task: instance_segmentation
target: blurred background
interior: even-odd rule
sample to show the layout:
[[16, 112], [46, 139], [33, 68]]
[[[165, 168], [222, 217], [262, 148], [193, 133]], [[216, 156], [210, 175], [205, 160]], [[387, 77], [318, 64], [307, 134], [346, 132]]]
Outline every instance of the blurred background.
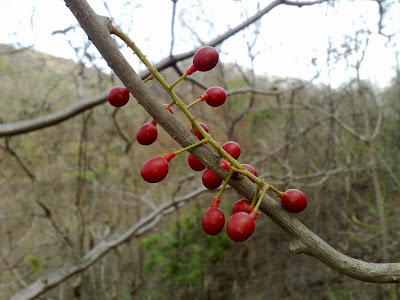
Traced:
[[[117, 109], [106, 103], [106, 94], [111, 87], [121, 84], [89, 40], [63, 1], [25, 0], [21, 1], [0, 1], [0, 163], [0, 299], [6, 299], [34, 283], [39, 277], [59, 271], [62, 266], [82, 262], [83, 256], [94, 262], [48, 290], [37, 299], [399, 299], [400, 285], [367, 283], [343, 276], [312, 257], [292, 254], [288, 249], [290, 238], [264, 214], [259, 216], [253, 236], [243, 243], [233, 243], [224, 232], [211, 238], [202, 231], [201, 216], [218, 191], [203, 188], [200, 172], [194, 172], [187, 166], [187, 153], [174, 158], [167, 179], [157, 184], [146, 183], [140, 176], [140, 168], [147, 159], [165, 154], [180, 146], [158, 126], [159, 137], [150, 147], [136, 143], [136, 131], [151, 118], [132, 96], [127, 106]], [[124, 1], [94, 0], [88, 1], [97, 14], [109, 16], [117, 27], [125, 31], [171, 84], [192, 64], [191, 57], [183, 60], [178, 56], [215, 42], [220, 55], [218, 66], [208, 73], [197, 72], [176, 86], [176, 93], [188, 105], [212, 86], [222, 86], [229, 95], [223, 107], [213, 108], [201, 103], [190, 109], [198, 121], [206, 123], [214, 138], [222, 143], [233, 140], [240, 144], [242, 153], [238, 160], [252, 165], [261, 177], [281, 190], [298, 187], [308, 196], [308, 208], [297, 216], [307, 227], [336, 249], [349, 256], [371, 262], [399, 262], [400, 230], [400, 126], [399, 52], [400, 4], [393, 0], [336, 0], [301, 6], [302, 1], [280, 4], [276, 1], [204, 0], [192, 1], [172, 0]], [[228, 219], [233, 204], [242, 197], [228, 188], [222, 196], [220, 206]], [[120, 49], [135, 70], [145, 78], [146, 69], [128, 48], [115, 38]], [[101, 258], [94, 260], [92, 254], [104, 238], [121, 239], [115, 246], [107, 248]], [[170, 103], [168, 95], [156, 81], [149, 84], [161, 103]], [[56, 114], [65, 116], [39, 129], [24, 124], [37, 124]], [[174, 116], [189, 128], [191, 123], [176, 108]], [[72, 117], [67, 110], [75, 107], [78, 112]], [[139, 223], [152, 214], [153, 218], [145, 224]], [[250, 25], [240, 30], [234, 29], [246, 22]]]

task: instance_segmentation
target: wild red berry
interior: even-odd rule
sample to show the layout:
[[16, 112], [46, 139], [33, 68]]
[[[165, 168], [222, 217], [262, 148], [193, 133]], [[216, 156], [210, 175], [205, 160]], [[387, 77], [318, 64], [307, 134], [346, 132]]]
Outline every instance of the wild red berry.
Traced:
[[258, 177], [258, 174], [254, 168], [250, 165], [246, 164], [242, 164], [248, 171], [257, 177]]
[[174, 156], [175, 158], [175, 154], [172, 150], [171, 152], [162, 157], [155, 157], [146, 161], [142, 167], [141, 170], [141, 175], [144, 180], [151, 183], [156, 183], [161, 181], [167, 176], [169, 168], [168, 163]]
[[281, 203], [284, 209], [289, 212], [294, 213], [298, 213], [302, 211], [306, 208], [307, 204], [307, 200], [305, 194], [300, 191], [296, 189], [290, 189], [278, 196], [281, 198]]
[[191, 154], [189, 152], [188, 159], [188, 163], [191, 168], [195, 171], [201, 171], [205, 169], [205, 165], [204, 165], [199, 161]]
[[231, 170], [231, 166], [228, 160], [226, 158], [222, 160], [221, 160], [219, 164], [219, 166], [223, 169], [227, 171], [230, 171]]
[[117, 107], [121, 107], [125, 105], [129, 100], [129, 91], [126, 87], [118, 86], [113, 88], [109, 91], [109, 92], [107, 97], [108, 101], [112, 106]]
[[196, 51], [196, 52], [193, 57], [193, 65], [188, 69], [186, 73], [189, 75], [196, 71], [201, 71], [203, 72], [208, 71], [214, 68], [217, 64], [219, 59], [219, 55], [216, 49], [210, 46], [205, 46]]
[[250, 205], [247, 200], [243, 199], [236, 201], [232, 208], [232, 214], [235, 214], [237, 212], [245, 212], [249, 213], [250, 211]]
[[[250, 165], [246, 164], [242, 164], [248, 171], [257, 177], [258, 177], [258, 174], [254, 168]], [[253, 182], [255, 181], [250, 178]]]
[[223, 180], [217, 176], [214, 172], [209, 169], [208, 169], [203, 173], [202, 178], [202, 182], [205, 187], [209, 189], [215, 189], [219, 187]]
[[199, 97], [203, 102], [205, 100], [207, 104], [213, 107], [217, 107], [222, 105], [225, 101], [227, 97], [227, 95], [224, 89], [220, 87], [216, 86], [208, 89], [206, 91], [203, 95]]
[[225, 151], [235, 159], [238, 159], [241, 153], [241, 149], [238, 143], [234, 141], [227, 141], [222, 147]]
[[151, 183], [156, 183], [161, 181], [167, 176], [168, 172], [168, 164], [167, 160], [163, 157], [155, 157], [150, 159], [145, 162], [141, 169], [141, 175], [144, 180]]
[[144, 123], [139, 129], [137, 133], [137, 140], [140, 144], [145, 145], [149, 145], [151, 144], [157, 139], [158, 133], [156, 126], [151, 123]]
[[[197, 128], [195, 128], [195, 136], [200, 140], [202, 140], [204, 138], [202, 134], [201, 134]], [[208, 134], [209, 130], [208, 132], [208, 127], [203, 123], [199, 122], [199, 124]], [[191, 127], [190, 131], [191, 133], [193, 132]]]
[[209, 235], [216, 235], [221, 232], [224, 226], [225, 222], [225, 218], [223, 213], [219, 208], [210, 206], [203, 215], [202, 220], [202, 226], [204, 231]]
[[228, 235], [233, 241], [238, 242], [245, 241], [254, 233], [255, 223], [252, 215], [246, 212], [236, 212], [229, 218], [226, 227], [226, 231]]

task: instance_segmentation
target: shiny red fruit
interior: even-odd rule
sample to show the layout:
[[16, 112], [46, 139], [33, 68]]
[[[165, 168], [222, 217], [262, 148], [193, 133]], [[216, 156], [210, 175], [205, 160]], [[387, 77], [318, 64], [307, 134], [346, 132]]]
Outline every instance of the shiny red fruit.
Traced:
[[223, 180], [217, 176], [214, 172], [209, 169], [208, 169], [203, 173], [202, 178], [202, 182], [205, 187], [209, 189], [214, 189], [218, 188], [221, 184]]
[[209, 235], [216, 235], [221, 232], [224, 226], [225, 222], [225, 218], [223, 213], [219, 208], [215, 207], [209, 207], [205, 212], [203, 215], [202, 220], [202, 226], [204, 231]]
[[121, 107], [125, 105], [129, 100], [129, 90], [125, 87], [118, 86], [113, 88], [112, 88], [109, 92], [107, 97], [108, 101], [112, 106], [117, 107]]
[[196, 71], [201, 71], [203, 72], [208, 71], [214, 68], [217, 64], [219, 59], [219, 55], [216, 49], [210, 46], [205, 46], [196, 51], [196, 52], [193, 57], [193, 65], [188, 69], [186, 73], [189, 75]]
[[144, 164], [141, 169], [141, 175], [144, 180], [150, 183], [156, 183], [161, 181], [167, 176], [168, 172], [168, 164], [167, 160], [163, 157], [154, 157], [154, 158], [147, 160]]
[[[234, 141], [227, 141], [222, 147], [225, 151], [235, 159], [238, 159], [241, 153], [241, 149], [238, 143]], [[253, 169], [255, 172], [254, 168]]]
[[300, 191], [296, 189], [290, 189], [283, 193], [279, 196], [281, 199], [281, 203], [284, 209], [289, 212], [294, 213], [298, 213], [302, 211], [306, 208], [307, 204], [307, 200], [305, 194]]
[[229, 219], [226, 226], [226, 230], [228, 235], [233, 241], [238, 242], [244, 241], [248, 239], [254, 232], [255, 224], [253, 217], [249, 213], [245, 212], [235, 212]]
[[158, 133], [156, 126], [151, 123], [144, 123], [139, 129], [137, 133], [137, 141], [142, 145], [149, 145], [151, 144], [157, 139]]
[[[202, 140], [204, 138], [202, 134], [201, 134], [197, 128], [195, 128], [195, 136], [200, 140]], [[209, 130], [208, 132], [208, 127], [203, 123], [199, 122], [199, 124], [208, 134]], [[191, 134], [193, 132], [192, 129], [194, 128], [191, 128], [190, 130]]]
[[236, 201], [232, 208], [232, 214], [234, 214], [238, 212], [245, 212], [249, 213], [250, 211], [250, 204], [245, 200], [243, 199]]
[[188, 159], [188, 163], [191, 168], [195, 171], [201, 171], [205, 169], [205, 165], [204, 165], [199, 161], [191, 154], [189, 152]]
[[208, 89], [206, 91], [200, 98], [203, 102], [205, 100], [207, 104], [213, 107], [217, 107], [222, 105], [225, 101], [227, 97], [227, 95], [224, 89], [220, 87], [216, 86]]

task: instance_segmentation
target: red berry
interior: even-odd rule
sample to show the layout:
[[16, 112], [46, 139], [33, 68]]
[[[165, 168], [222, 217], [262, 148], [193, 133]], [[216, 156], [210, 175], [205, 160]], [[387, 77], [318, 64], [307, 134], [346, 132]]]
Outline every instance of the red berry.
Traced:
[[225, 218], [223, 213], [219, 208], [215, 207], [209, 207], [205, 212], [203, 215], [202, 220], [202, 225], [205, 232], [209, 235], [216, 235], [221, 232], [224, 226], [225, 222]]
[[[200, 140], [202, 140], [204, 138], [202, 134], [199, 132], [197, 128], [195, 128], [195, 136]], [[203, 123], [199, 122], [199, 124], [208, 134], [209, 130], [208, 132], [208, 127]], [[194, 128], [191, 128], [190, 131], [192, 134], [192, 129]]]
[[209, 189], [215, 189], [219, 187], [223, 180], [217, 176], [214, 172], [209, 169], [208, 169], [203, 173], [202, 177], [202, 181], [204, 186]]
[[302, 211], [306, 208], [307, 204], [307, 200], [305, 194], [300, 191], [296, 189], [290, 189], [283, 193], [279, 196], [281, 199], [281, 203], [285, 210], [292, 213], [298, 213]]
[[129, 100], [129, 90], [125, 87], [118, 86], [113, 88], [109, 91], [107, 98], [110, 104], [115, 107], [121, 107], [125, 105]]
[[201, 171], [205, 169], [205, 166], [199, 161], [191, 154], [189, 152], [188, 159], [188, 163], [191, 168], [195, 171]]
[[222, 105], [225, 101], [227, 97], [225, 90], [220, 87], [216, 86], [208, 89], [206, 91], [203, 95], [199, 97], [203, 102], [205, 100], [207, 104], [213, 107], [217, 107]]
[[193, 65], [187, 70], [187, 74], [190, 75], [194, 72], [198, 70], [203, 72], [208, 71], [214, 68], [217, 64], [219, 59], [219, 55], [215, 48], [214, 48], [210, 46], [205, 46], [196, 51], [196, 52], [193, 57]]
[[254, 231], [255, 225], [254, 219], [249, 213], [245, 212], [235, 212], [229, 219], [227, 223], [226, 230], [228, 235], [233, 241], [238, 242], [244, 241], [250, 237]]
[[[258, 177], [258, 174], [252, 166], [247, 164], [242, 164], [248, 171], [257, 177]], [[254, 182], [251, 178], [250, 179]]]
[[222, 160], [221, 160], [219, 164], [219, 166], [223, 169], [227, 171], [230, 171], [231, 170], [231, 166], [228, 160], [226, 158]]
[[250, 211], [250, 204], [244, 199], [240, 200], [239, 200], [233, 205], [232, 210], [232, 214], [235, 214], [237, 212], [245, 212], [249, 213]]
[[158, 133], [156, 126], [151, 123], [144, 123], [139, 129], [137, 133], [137, 140], [140, 144], [145, 145], [149, 145], [151, 144], [157, 139]]
[[227, 141], [222, 147], [225, 151], [235, 159], [238, 159], [241, 153], [241, 149], [238, 143], [237, 143], [233, 141]]
[[163, 157], [154, 157], [154, 158], [147, 160], [144, 164], [141, 169], [141, 175], [144, 180], [151, 183], [156, 183], [161, 181], [167, 176], [168, 172], [168, 164], [167, 160]]
[[242, 164], [248, 171], [257, 177], [258, 177], [258, 174], [254, 168], [250, 165], [246, 164]]

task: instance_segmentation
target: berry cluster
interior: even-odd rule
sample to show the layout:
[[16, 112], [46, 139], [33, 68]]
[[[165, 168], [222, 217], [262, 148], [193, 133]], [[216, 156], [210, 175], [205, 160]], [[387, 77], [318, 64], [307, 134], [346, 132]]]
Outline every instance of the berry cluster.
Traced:
[[[164, 103], [164, 107], [174, 114], [171, 106], [176, 105], [183, 110], [191, 122], [190, 132], [200, 140], [198, 142], [176, 151], [172, 151], [164, 156], [157, 156], [146, 161], [141, 168], [141, 176], [146, 182], [155, 183], [162, 181], [168, 174], [170, 161], [177, 155], [183, 152], [209, 142], [218, 152], [221, 157], [220, 167], [230, 173], [227, 178], [202, 217], [202, 225], [205, 232], [209, 235], [216, 235], [221, 232], [225, 224], [225, 217], [223, 212], [218, 208], [222, 194], [231, 177], [240, 173], [256, 183], [257, 190], [250, 204], [245, 198], [238, 201], [232, 206], [232, 214], [226, 223], [226, 231], [231, 240], [238, 242], [245, 241], [253, 234], [255, 227], [255, 221], [259, 214], [258, 209], [266, 192], [270, 190], [276, 192], [281, 200], [282, 207], [289, 212], [298, 213], [306, 209], [307, 201], [305, 196], [300, 190], [290, 189], [285, 192], [281, 192], [258, 177], [256, 170], [250, 164], [240, 164], [237, 160], [241, 153], [240, 145], [234, 141], [229, 141], [221, 146], [209, 135], [209, 129], [206, 124], [197, 121], [191, 116], [189, 109], [195, 105], [204, 101], [211, 107], [218, 107], [224, 104], [227, 98], [227, 94], [223, 88], [215, 86], [208, 89], [193, 102], [186, 106], [179, 98], [171, 96], [173, 100], [169, 105]], [[156, 78], [172, 93], [173, 87], [187, 76], [191, 75], [197, 71], [205, 72], [214, 68], [218, 63], [219, 55], [215, 48], [207, 46], [198, 50], [193, 57], [193, 63], [183, 76], [170, 86], [163, 79], [157, 78], [157, 73], [153, 73], [145, 81]], [[208, 189], [213, 190], [219, 188], [224, 180], [189, 153], [187, 160], [189, 167], [196, 172], [202, 171], [202, 183]], [[150, 145], [156, 141], [158, 134], [156, 120], [152, 121], [141, 126], [137, 132], [137, 141], [142, 145]], [[124, 106], [129, 100], [129, 90], [124, 87], [115, 87], [109, 91], [108, 99], [109, 103], [116, 107]], [[134, 48], [135, 53], [138, 54], [138, 49]]]

